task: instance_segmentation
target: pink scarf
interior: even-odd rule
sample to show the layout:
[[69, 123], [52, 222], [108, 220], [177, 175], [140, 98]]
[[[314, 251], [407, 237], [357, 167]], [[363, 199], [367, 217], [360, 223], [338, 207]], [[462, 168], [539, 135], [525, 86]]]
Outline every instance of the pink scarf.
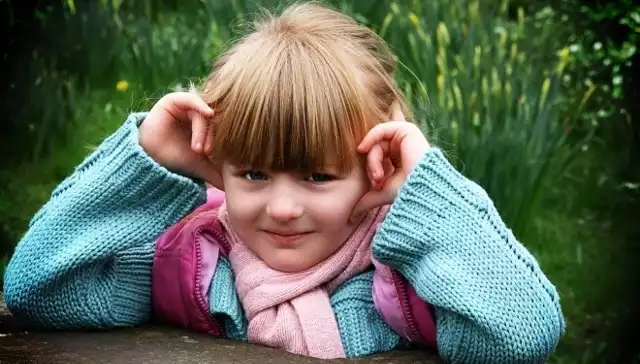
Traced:
[[379, 208], [366, 216], [350, 237], [338, 251], [321, 263], [304, 271], [293, 273], [284, 273], [270, 268], [241, 241], [231, 226], [225, 204], [219, 209], [219, 217], [226, 230], [227, 237], [232, 246], [229, 258], [235, 274], [236, 287], [248, 320], [248, 337], [251, 342], [283, 349], [296, 354], [311, 356], [325, 359], [344, 358], [345, 354], [336, 320], [330, 304], [330, 294], [341, 284], [371, 266], [371, 242], [374, 235], [386, 214], [388, 207]]

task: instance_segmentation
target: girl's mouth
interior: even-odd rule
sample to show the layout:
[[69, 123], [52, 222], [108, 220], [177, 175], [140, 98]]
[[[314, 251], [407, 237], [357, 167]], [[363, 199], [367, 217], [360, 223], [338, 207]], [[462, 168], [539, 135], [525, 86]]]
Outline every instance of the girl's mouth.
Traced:
[[292, 244], [296, 242], [302, 238], [310, 234], [312, 232], [289, 232], [273, 231], [263, 230], [267, 235], [273, 242], [277, 244], [288, 245]]

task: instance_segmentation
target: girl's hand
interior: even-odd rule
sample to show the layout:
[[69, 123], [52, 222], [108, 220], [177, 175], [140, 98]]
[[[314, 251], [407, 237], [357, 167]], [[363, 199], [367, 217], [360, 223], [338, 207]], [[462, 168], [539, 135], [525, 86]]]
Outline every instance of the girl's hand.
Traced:
[[407, 122], [400, 111], [395, 111], [392, 117], [393, 121], [378, 124], [368, 132], [358, 147], [358, 152], [367, 153], [366, 168], [367, 175], [371, 183], [371, 190], [364, 194], [354, 208], [351, 215], [351, 222], [356, 221], [365, 213], [374, 207], [391, 204], [394, 200], [400, 187], [404, 184], [407, 177], [430, 147], [428, 142], [417, 125]]
[[219, 167], [213, 164], [209, 157], [212, 150], [213, 130], [209, 125], [214, 112], [196, 93], [177, 92], [165, 95], [155, 104], [139, 128], [139, 143], [148, 155], [159, 164], [172, 171], [193, 177], [199, 178], [222, 190], [222, 182]]

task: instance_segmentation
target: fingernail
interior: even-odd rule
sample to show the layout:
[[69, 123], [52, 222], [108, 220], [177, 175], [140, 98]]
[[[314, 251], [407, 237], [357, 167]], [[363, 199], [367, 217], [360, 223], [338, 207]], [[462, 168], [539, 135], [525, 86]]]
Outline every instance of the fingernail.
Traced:
[[196, 143], [195, 148], [197, 150], [201, 150], [202, 148], [202, 143]]

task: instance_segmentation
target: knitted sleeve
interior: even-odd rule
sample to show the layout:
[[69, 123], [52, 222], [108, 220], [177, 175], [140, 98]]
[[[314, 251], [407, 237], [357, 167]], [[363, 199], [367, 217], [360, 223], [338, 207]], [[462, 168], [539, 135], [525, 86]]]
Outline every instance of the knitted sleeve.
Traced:
[[122, 127], [109, 137], [91, 154], [54, 190], [50, 199], [31, 220], [28, 230], [17, 246], [5, 272], [4, 289], [6, 304], [19, 321], [29, 326], [57, 329], [95, 329], [134, 325], [145, 321], [150, 317], [151, 303], [151, 271], [156, 237], [195, 207], [205, 201], [206, 192], [203, 186], [190, 179], [170, 172], [153, 161], [138, 144], [138, 126], [147, 114], [139, 113], [130, 116]]
[[373, 254], [381, 262], [395, 268], [407, 278], [420, 297], [434, 306], [436, 313], [438, 350], [444, 358], [454, 363], [542, 363], [554, 349], [565, 328], [557, 291], [541, 270], [536, 260], [517, 240], [505, 225], [485, 191], [457, 171], [445, 158], [440, 150], [433, 148], [428, 151], [404, 184], [373, 242]]

